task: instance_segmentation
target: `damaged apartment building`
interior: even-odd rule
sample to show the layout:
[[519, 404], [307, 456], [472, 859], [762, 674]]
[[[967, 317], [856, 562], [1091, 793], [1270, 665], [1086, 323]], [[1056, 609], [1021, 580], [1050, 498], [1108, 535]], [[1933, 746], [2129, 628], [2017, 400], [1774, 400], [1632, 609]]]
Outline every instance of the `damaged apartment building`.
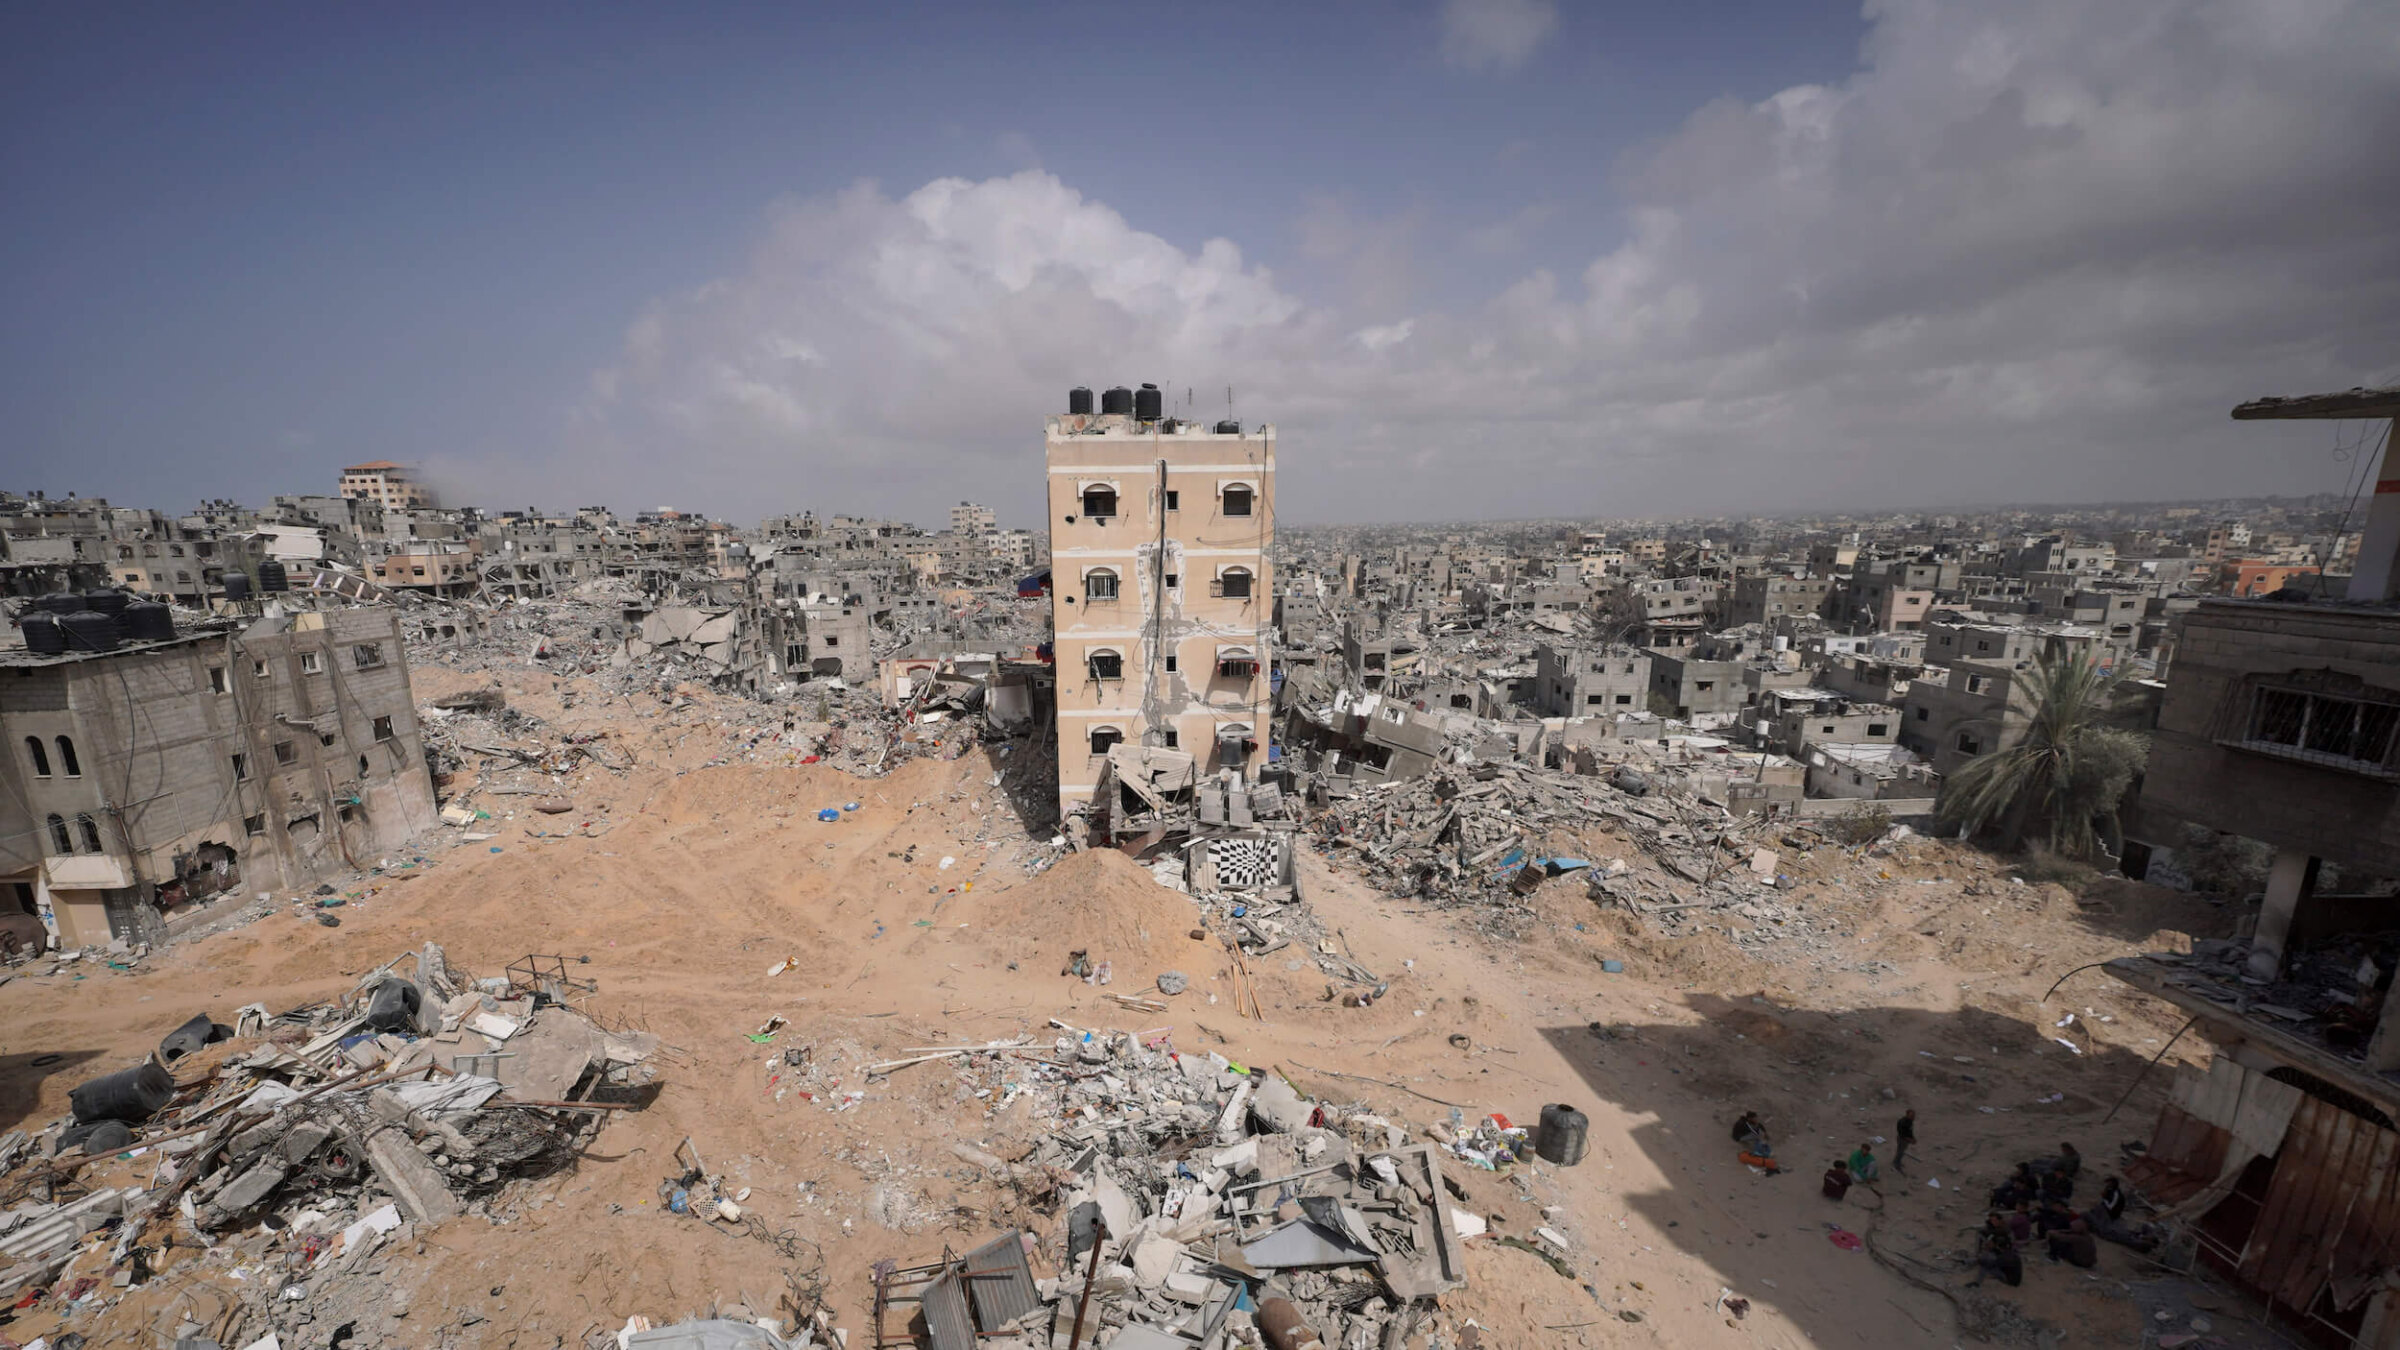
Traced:
[[1202, 424], [1164, 416], [1160, 390], [1106, 390], [1095, 410], [1092, 390], [1072, 390], [1066, 415], [1049, 418], [1046, 435], [1060, 812], [1081, 817], [1093, 843], [1119, 845], [1138, 832], [1137, 849], [1206, 838], [1205, 856], [1225, 879], [1254, 881], [1289, 871], [1290, 848], [1275, 848], [1260, 822], [1284, 814], [1282, 791], [1261, 781], [1268, 759], [1272, 651], [1275, 431], [1228, 421]]
[[179, 627], [165, 605], [127, 604], [121, 591], [51, 599], [79, 605], [70, 613], [30, 606], [17, 616], [28, 645], [0, 652], [0, 774], [9, 789], [0, 810], [0, 908], [39, 918], [64, 948], [165, 940], [169, 919], [217, 894], [296, 889], [367, 866], [435, 822], [434, 790], [417, 725], [398, 617], [391, 609], [300, 610]]

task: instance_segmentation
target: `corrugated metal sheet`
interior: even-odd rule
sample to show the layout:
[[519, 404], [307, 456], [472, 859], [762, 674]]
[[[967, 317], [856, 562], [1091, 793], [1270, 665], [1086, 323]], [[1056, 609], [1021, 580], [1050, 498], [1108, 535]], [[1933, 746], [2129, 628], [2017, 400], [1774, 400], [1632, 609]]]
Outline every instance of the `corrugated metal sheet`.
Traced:
[[921, 1308], [933, 1350], [974, 1350], [977, 1338], [970, 1319], [964, 1283], [954, 1269], [945, 1272], [926, 1286], [921, 1295]]
[[974, 1307], [976, 1322], [989, 1334], [1042, 1305], [1039, 1292], [1025, 1256], [1021, 1230], [1011, 1230], [1000, 1237], [966, 1254], [963, 1272]]
[[2223, 1171], [2232, 1139], [2229, 1130], [2189, 1114], [2176, 1104], [2162, 1107], [2155, 1135], [2145, 1154], [2126, 1165], [2124, 1176], [2149, 1199], [2161, 1208], [2177, 1206], [2214, 1183]]
[[2337, 1270], [2355, 1300], [2369, 1293], [2400, 1247], [2400, 1136], [2334, 1105], [2309, 1097], [2294, 1111], [2269, 1191], [2241, 1262], [2241, 1274], [2254, 1288], [2293, 1308], [2308, 1309]]

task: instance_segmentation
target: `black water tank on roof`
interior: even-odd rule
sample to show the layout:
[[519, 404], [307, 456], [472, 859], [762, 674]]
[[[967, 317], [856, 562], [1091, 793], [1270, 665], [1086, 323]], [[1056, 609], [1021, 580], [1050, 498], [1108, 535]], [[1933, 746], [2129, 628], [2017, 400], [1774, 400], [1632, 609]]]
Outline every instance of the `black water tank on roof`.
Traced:
[[1134, 411], [1134, 397], [1132, 391], [1122, 386], [1109, 388], [1102, 396], [1101, 411], [1104, 415], [1131, 416]]
[[134, 598], [124, 590], [116, 588], [105, 588], [88, 592], [83, 596], [84, 608], [113, 616], [123, 613]]
[[235, 602], [247, 601], [252, 595], [252, 581], [248, 574], [237, 571], [229, 571], [224, 574], [222, 581], [225, 599]]
[[67, 650], [77, 652], [103, 652], [115, 649], [119, 641], [119, 625], [113, 616], [86, 609], [63, 617], [60, 622], [65, 634]]
[[1241, 435], [1241, 425], [1239, 420], [1219, 420], [1214, 427], [1215, 434], [1224, 435]]
[[28, 651], [37, 654], [58, 654], [66, 651], [66, 639], [57, 614], [44, 609], [32, 609], [21, 615], [18, 620]]
[[1156, 422], [1163, 416], [1163, 395], [1156, 385], [1145, 382], [1134, 395], [1134, 415], [1136, 420], [1142, 422]]
[[153, 601], [137, 601], [127, 606], [119, 619], [125, 641], [170, 641], [176, 636], [172, 608], [169, 604]]
[[1092, 389], [1080, 386], [1070, 390], [1069, 397], [1069, 415], [1090, 415], [1094, 409], [1094, 398]]
[[278, 559], [268, 558], [261, 561], [258, 567], [258, 588], [263, 593], [275, 593], [286, 592], [290, 589], [287, 569]]
[[60, 591], [42, 596], [36, 603], [42, 610], [57, 615], [63, 615], [80, 611], [87, 608], [81, 596], [71, 592]]

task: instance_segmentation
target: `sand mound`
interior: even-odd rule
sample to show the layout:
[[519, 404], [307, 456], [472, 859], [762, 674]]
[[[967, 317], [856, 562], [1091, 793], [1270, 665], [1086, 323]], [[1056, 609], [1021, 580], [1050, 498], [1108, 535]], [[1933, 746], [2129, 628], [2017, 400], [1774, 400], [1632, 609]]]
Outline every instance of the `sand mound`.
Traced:
[[1085, 948], [1093, 961], [1112, 961], [1116, 982], [1129, 988], [1149, 983], [1162, 970], [1179, 969], [1196, 979], [1217, 963], [1218, 946], [1191, 940], [1189, 933], [1200, 926], [1199, 914], [1185, 895], [1160, 886], [1143, 867], [1111, 849], [1074, 854], [1030, 882], [993, 894], [982, 908], [981, 922], [992, 930], [1031, 941], [1034, 952], [1023, 959], [1065, 962], [1068, 951]]

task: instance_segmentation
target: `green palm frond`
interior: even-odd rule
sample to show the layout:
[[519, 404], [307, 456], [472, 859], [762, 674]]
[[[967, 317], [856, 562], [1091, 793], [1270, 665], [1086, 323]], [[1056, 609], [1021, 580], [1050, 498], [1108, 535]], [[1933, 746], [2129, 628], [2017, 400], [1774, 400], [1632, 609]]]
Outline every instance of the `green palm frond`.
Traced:
[[1997, 829], [2004, 848], [2014, 849], [2031, 837], [2070, 857], [2089, 854], [2095, 820], [2112, 814], [2143, 759], [2147, 743], [2137, 734], [2107, 725], [2121, 677], [2105, 669], [2087, 652], [2077, 651], [2043, 661], [2011, 682], [2010, 710], [2025, 720], [2020, 738], [1966, 764], [1947, 779], [1941, 809], [1942, 819], [1975, 834]]

